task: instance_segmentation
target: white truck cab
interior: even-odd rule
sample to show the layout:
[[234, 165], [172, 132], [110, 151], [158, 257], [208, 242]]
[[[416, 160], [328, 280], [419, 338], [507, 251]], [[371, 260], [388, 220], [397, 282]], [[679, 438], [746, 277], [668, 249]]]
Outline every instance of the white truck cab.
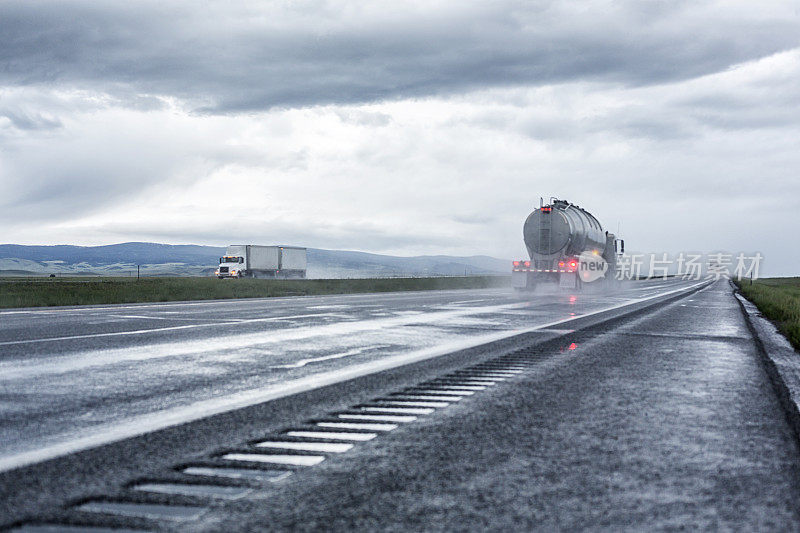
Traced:
[[231, 277], [235, 278], [242, 277], [245, 275], [244, 257], [238, 256], [230, 256], [226, 255], [219, 259], [219, 266], [215, 272], [215, 275], [220, 279], [227, 277]]

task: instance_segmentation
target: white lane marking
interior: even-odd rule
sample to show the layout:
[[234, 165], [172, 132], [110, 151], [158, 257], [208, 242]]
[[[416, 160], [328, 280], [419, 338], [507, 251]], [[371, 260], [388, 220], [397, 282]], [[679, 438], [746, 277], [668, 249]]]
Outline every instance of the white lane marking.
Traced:
[[[90, 306], [46, 307], [20, 310], [0, 311], [0, 315], [11, 314], [57, 314], [68, 313], [85, 314], [85, 312], [127, 309], [145, 309], [150, 308], [163, 309], [200, 306], [240, 305], [249, 306], [259, 303], [268, 303], [276, 306], [298, 303], [298, 299], [304, 302], [312, 302], [318, 300], [360, 300], [373, 298], [378, 293], [358, 293], [354, 294], [343, 294], [296, 296], [225, 299], [194, 301], [183, 301], [131, 304], [110, 304]], [[468, 293], [487, 294], [495, 298], [509, 299], [504, 289], [477, 290], [473, 289], [458, 289], [452, 290], [435, 291], [436, 298], [444, 295], [456, 295]], [[379, 293], [382, 299], [403, 300], [425, 297], [431, 297], [431, 291], [399, 291]]]
[[496, 384], [495, 380], [478, 379], [457, 377], [446, 377], [441, 379], [445, 380], [444, 383], [459, 385], [474, 385], [491, 386]]
[[550, 329], [545, 329], [539, 331], [541, 332], [546, 333], [550, 333], [565, 334], [572, 333], [576, 330], [568, 329], [548, 328]]
[[451, 396], [455, 395], [459, 397], [474, 395], [474, 391], [456, 390], [445, 390], [434, 388], [427, 387], [425, 388], [415, 389], [407, 393], [402, 394], [421, 394], [434, 395]]
[[426, 387], [439, 389], [443, 390], [464, 391], [479, 391], [486, 390], [487, 387], [482, 385], [478, 386], [464, 385], [436, 385], [434, 384]]
[[502, 381], [510, 377], [514, 377], [516, 375], [503, 373], [493, 372], [476, 372], [463, 375], [473, 378], [478, 378], [480, 379], [485, 378], [489, 378], [493, 380], [498, 380]]
[[443, 401], [454, 402], [460, 401], [463, 397], [459, 396], [437, 395], [427, 395], [415, 394], [412, 393], [408, 394], [400, 394], [392, 395], [391, 398], [397, 400], [430, 400], [435, 401], [439, 400]]
[[296, 437], [313, 438], [338, 440], [361, 441], [366, 441], [374, 439], [378, 435], [375, 433], [366, 433], [344, 432], [324, 431], [302, 430], [293, 430], [286, 433], [287, 435]]
[[256, 444], [255, 446], [261, 448], [273, 448], [303, 451], [339, 453], [343, 453], [353, 448], [354, 444], [344, 443], [307, 442], [309, 441], [300, 442], [292, 441], [264, 441]]
[[[529, 303], [521, 303], [430, 313], [424, 315], [397, 317], [291, 328], [284, 330], [250, 334], [242, 334], [176, 343], [155, 344], [144, 347], [136, 347], [89, 351], [45, 360], [37, 359], [14, 359], [0, 362], [0, 380], [24, 379], [79, 370], [92, 367], [111, 365], [125, 362], [155, 359], [252, 347], [253, 345], [272, 344], [331, 335], [348, 335], [416, 323], [428, 324], [466, 315], [492, 313], [508, 307], [526, 307]], [[255, 322], [261, 322], [306, 317], [312, 315], [298, 315], [293, 317], [275, 317], [249, 320]], [[160, 328], [161, 330], [205, 327], [209, 324]], [[17, 344], [39, 341], [29, 340], [1, 344]], [[87, 337], [118, 335], [110, 333], [91, 335]], [[144, 330], [139, 333], [146, 333], [157, 330]], [[131, 331], [120, 334], [133, 335]]]
[[139, 517], [154, 519], [163, 519], [180, 521], [197, 519], [206, 511], [206, 507], [195, 506], [173, 505], [146, 503], [103, 501], [90, 501], [75, 507], [80, 511], [124, 516]]
[[239, 499], [252, 493], [253, 489], [246, 487], [225, 486], [220, 485], [176, 483], [156, 482], [144, 483], [132, 487], [133, 490], [153, 493], [215, 498], [229, 500]]
[[197, 318], [183, 318], [170, 316], [166, 317], [160, 316], [133, 315], [114, 314], [103, 314], [102, 317], [107, 318], [138, 319], [157, 320], [197, 320]]
[[395, 429], [399, 426], [390, 423], [346, 422], [318, 422], [316, 425], [323, 428], [344, 429], [364, 430], [371, 431], [390, 431]]
[[198, 467], [187, 467], [182, 472], [186, 474], [193, 475], [215, 477], [221, 477], [235, 479], [245, 479], [274, 482], [284, 479], [293, 473], [290, 471], [278, 471], [276, 470], [270, 471], [252, 468], [214, 467]]
[[[87, 434], [77, 438], [71, 435], [58, 442], [32, 450], [14, 453], [0, 457], [0, 472], [9, 470], [173, 426], [316, 389], [368, 375], [467, 349], [576, 320], [575, 316], [532, 327], [492, 333], [380, 359], [344, 368], [317, 374], [277, 384], [240, 392], [223, 397], [202, 400], [191, 404], [149, 413], [113, 423], [101, 425], [87, 430]], [[361, 410], [414, 414], [428, 414], [434, 410], [411, 412], [413, 408], [364, 406]], [[639, 298], [639, 299], [590, 312], [582, 317], [595, 315], [644, 302], [654, 298]], [[662, 293], [661, 297], [688, 291], [711, 283], [705, 281]], [[460, 385], [436, 385], [437, 388], [463, 388], [467, 390], [481, 390], [485, 388]], [[304, 432], [289, 432], [295, 436], [311, 436], [298, 434]]]
[[357, 420], [380, 421], [389, 422], [408, 423], [417, 420], [416, 416], [386, 415], [352, 414], [354, 413], [342, 413], [337, 415], [339, 418], [353, 420]]
[[428, 408], [397, 407], [392, 407], [388, 406], [382, 407], [365, 406], [360, 408], [363, 411], [387, 413], [401, 413], [417, 415], [424, 415], [433, 413], [436, 409]]
[[286, 364], [270, 366], [270, 368], [276, 369], [285, 368], [289, 369], [302, 367], [312, 363], [342, 358], [354, 355], [357, 355], [369, 350], [382, 348], [386, 345], [372, 345], [368, 346], [330, 355], [298, 360], [298, 361]]
[[16, 345], [81, 339], [120, 336], [137, 335], [157, 332], [181, 330], [199, 328], [203, 328], [252, 323], [266, 322], [305, 318], [317, 318], [321, 316], [328, 316], [333, 315], [330, 313], [318, 313], [314, 314], [309, 314], [237, 320], [213, 323], [195, 324], [127, 331], [89, 334], [35, 339], [28, 339], [16, 341], [6, 341], [0, 342], [0, 346], [9, 345]]
[[325, 456], [303, 455], [291, 455], [250, 453], [229, 453], [222, 456], [222, 459], [234, 461], [240, 461], [264, 463], [298, 466], [312, 466], [320, 463], [325, 460]]
[[[168, 316], [129, 315], [119, 314], [102, 314], [91, 318], [114, 318], [133, 319], [150, 320], [173, 321], [198, 321], [203, 322], [218, 321], [214, 323], [218, 323], [219, 318], [215, 317], [202, 318], [202, 317]], [[226, 318], [225, 320], [237, 323], [248, 319], [242, 319]], [[183, 313], [175, 313], [176, 316]], [[111, 323], [116, 321], [107, 321]]]
[[384, 404], [392, 406], [424, 407], [435, 408], [446, 407], [450, 405], [448, 402], [422, 401], [400, 400], [380, 400], [375, 402], [376, 403]]
[[76, 510], [92, 513], [110, 514], [124, 516], [138, 516], [144, 518], [152, 518], [158, 520], [195, 520], [205, 513], [206, 508], [192, 505], [168, 505], [157, 503], [90, 501], [77, 506]]

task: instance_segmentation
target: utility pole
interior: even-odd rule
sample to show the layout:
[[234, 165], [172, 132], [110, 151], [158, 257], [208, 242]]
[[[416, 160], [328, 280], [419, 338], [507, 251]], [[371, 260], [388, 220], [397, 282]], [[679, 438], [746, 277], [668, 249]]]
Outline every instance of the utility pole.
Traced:
[[137, 265], [137, 282], [140, 278], [140, 265]]

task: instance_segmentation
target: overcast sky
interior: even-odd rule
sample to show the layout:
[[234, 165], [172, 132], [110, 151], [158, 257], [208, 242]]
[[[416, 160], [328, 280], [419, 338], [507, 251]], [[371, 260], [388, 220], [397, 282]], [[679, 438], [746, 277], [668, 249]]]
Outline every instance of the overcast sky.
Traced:
[[0, 4], [0, 243], [105, 245], [126, 240], [223, 245], [234, 242], [277, 243], [400, 254], [486, 254], [504, 258], [523, 256], [522, 223], [541, 196], [565, 198], [590, 210], [611, 232], [620, 227], [630, 250], [762, 252], [767, 274], [800, 273], [800, 1], [529, 1], [377, 2], [373, 1], [187, 2], [5, 1]]

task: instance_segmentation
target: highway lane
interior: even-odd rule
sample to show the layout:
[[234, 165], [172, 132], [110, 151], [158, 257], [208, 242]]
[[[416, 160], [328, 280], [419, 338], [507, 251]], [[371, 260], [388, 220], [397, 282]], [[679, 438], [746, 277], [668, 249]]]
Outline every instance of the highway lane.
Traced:
[[583, 315], [692, 284], [679, 280], [655, 280], [628, 284], [617, 293], [544, 291], [522, 299], [509, 290], [444, 291], [105, 306], [0, 311], [0, 471], [142, 431], [263, 400], [269, 388], [305, 379], [305, 387], [324, 376], [361, 365], [422, 354], [428, 356], [478, 344], [534, 326]]
[[[653, 530], [794, 531], [800, 530], [800, 459], [796, 438], [783, 412], [728, 282], [722, 280], [685, 298], [597, 330], [578, 332], [522, 352], [529, 354], [525, 372], [382, 434], [344, 454], [330, 454], [321, 464], [301, 469], [251, 503], [212, 510], [193, 524], [181, 524], [180, 531], [256, 531], [268, 524], [274, 530], [460, 531], [465, 530], [515, 531], [586, 530], [630, 531]], [[571, 349], [559, 348], [571, 340]]]

